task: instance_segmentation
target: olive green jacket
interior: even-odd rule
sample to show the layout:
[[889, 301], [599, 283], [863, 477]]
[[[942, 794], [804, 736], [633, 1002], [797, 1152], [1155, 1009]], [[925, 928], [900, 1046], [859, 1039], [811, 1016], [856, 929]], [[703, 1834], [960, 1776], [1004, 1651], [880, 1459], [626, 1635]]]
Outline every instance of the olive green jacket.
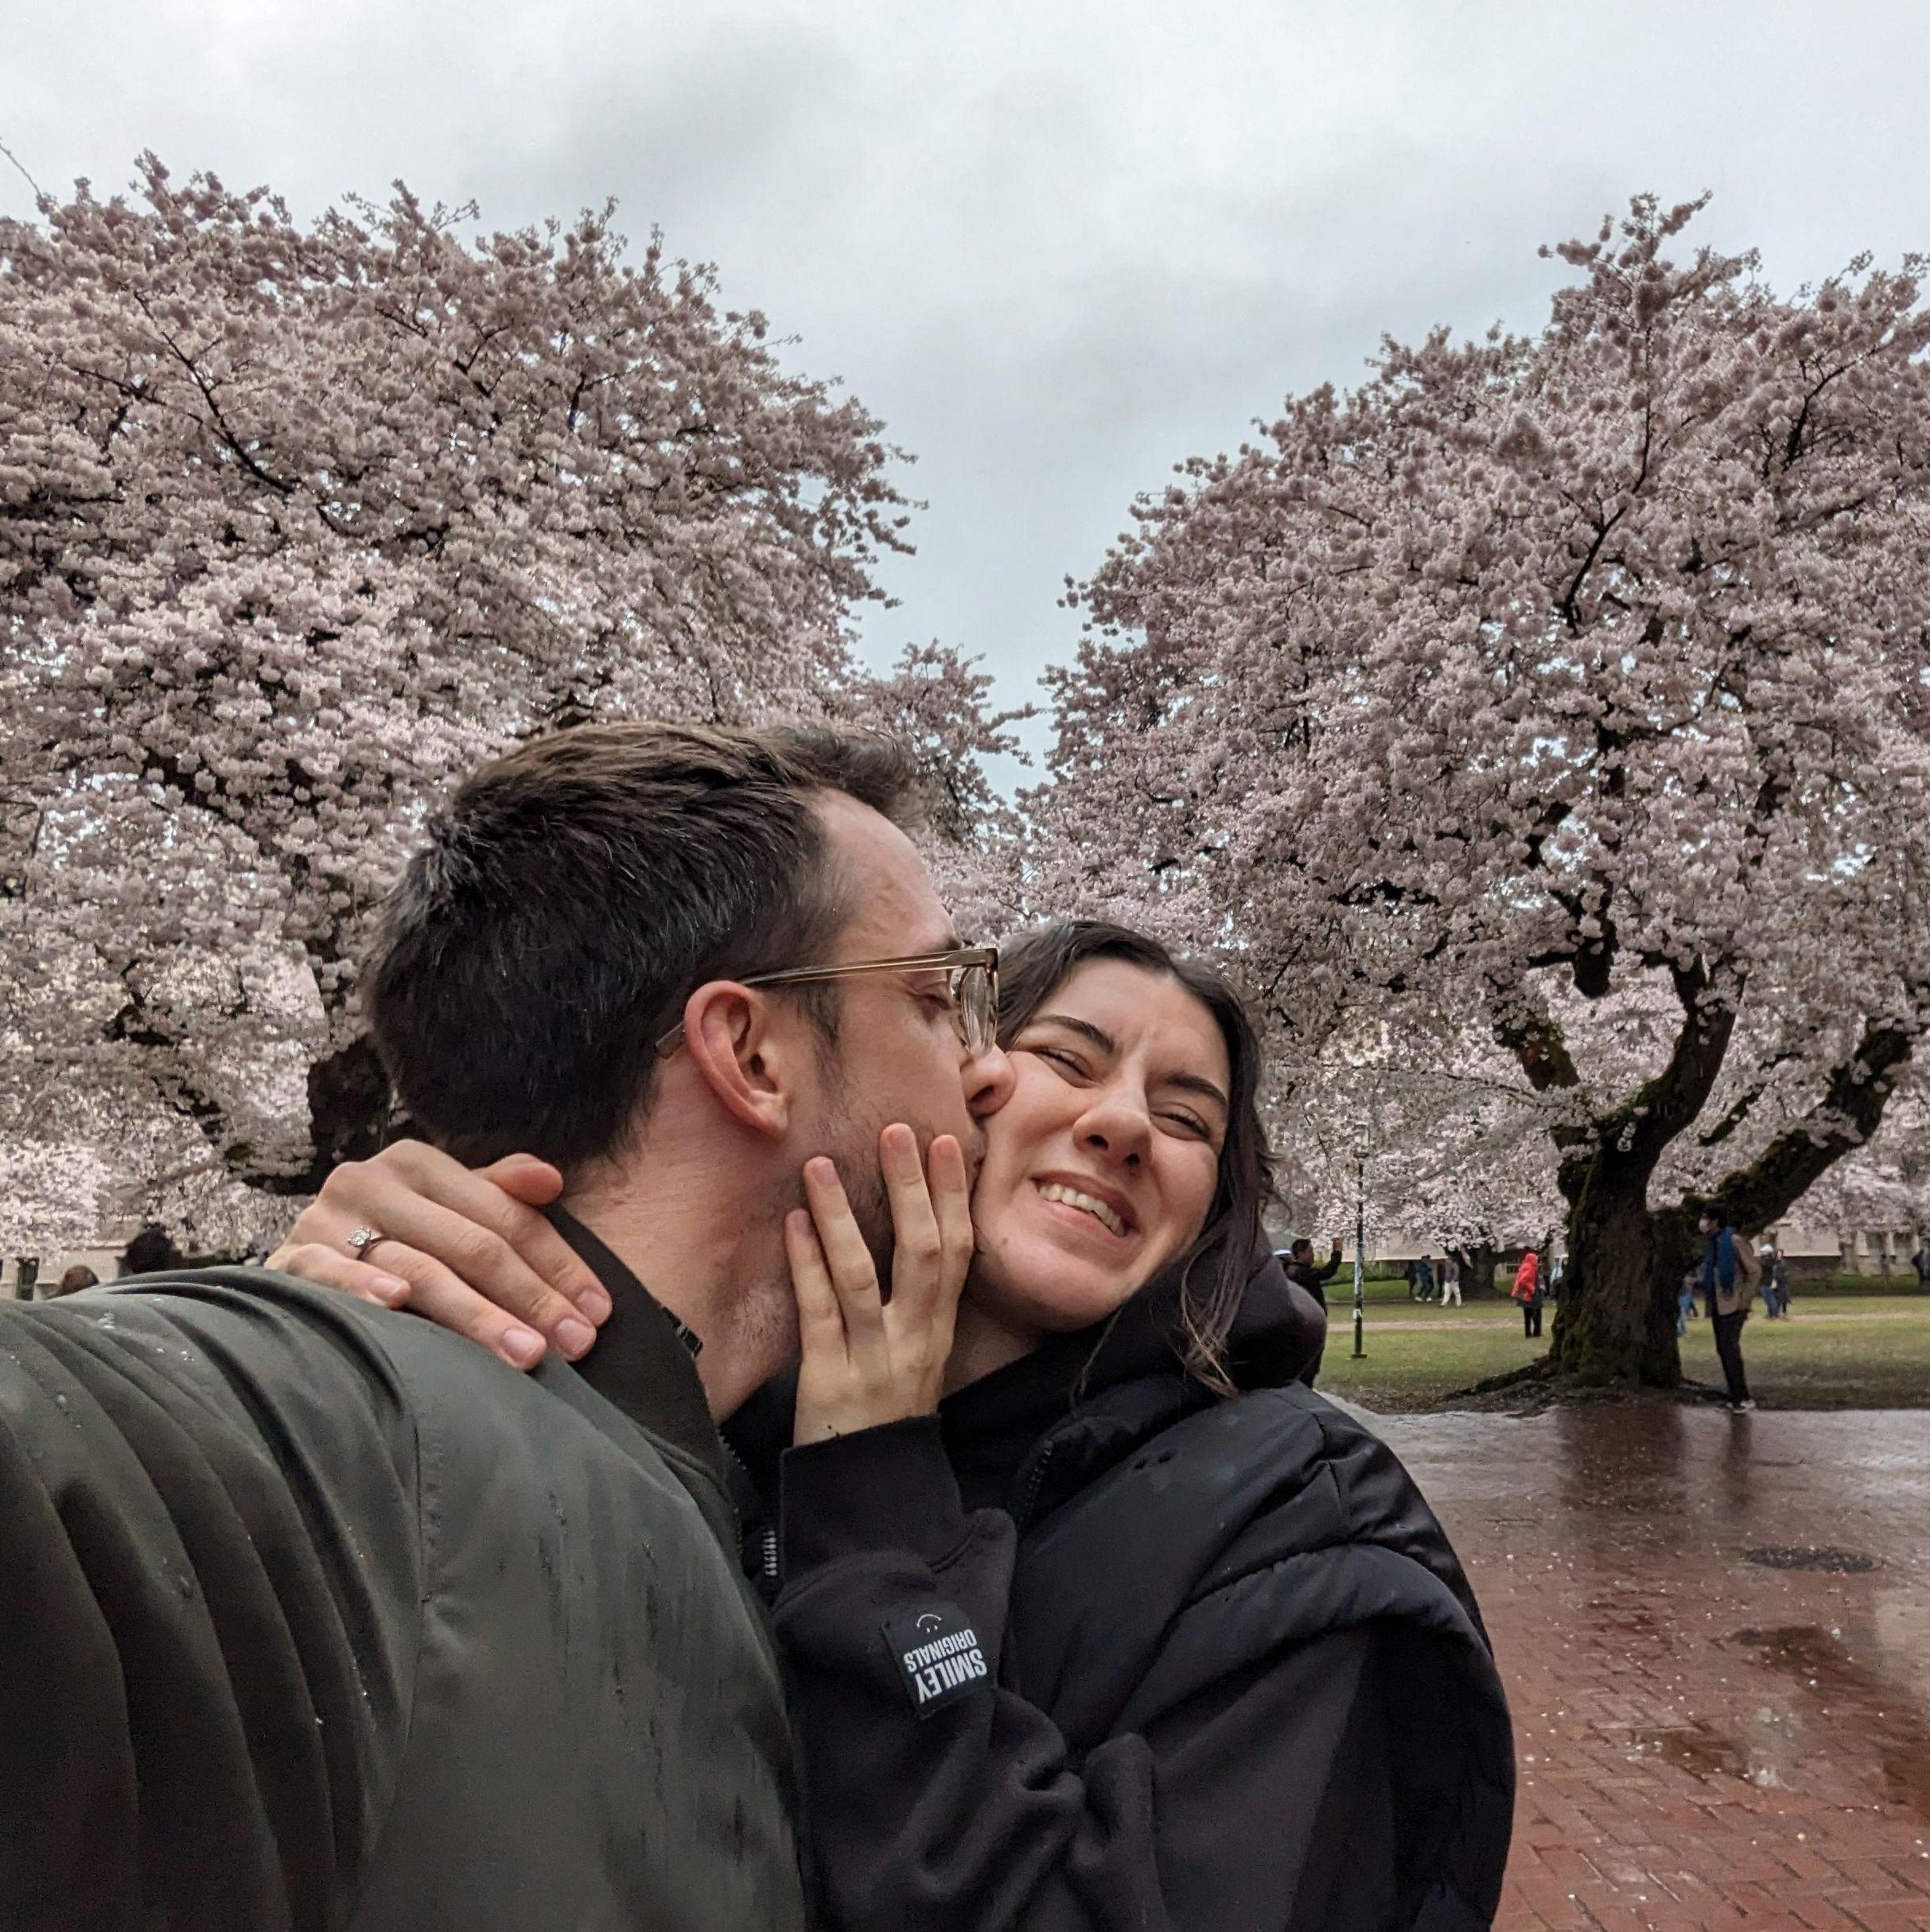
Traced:
[[204, 1270], [0, 1310], [0, 1924], [14, 1932], [368, 1928], [370, 1932], [578, 1932], [619, 1926], [658, 1932], [788, 1932], [804, 1922], [790, 1821], [790, 1755], [777, 1672], [755, 1604], [740, 1576], [718, 1445], [675, 1324], [642, 1291], [618, 1303], [603, 1393], [560, 1362], [523, 1377], [458, 1336], [258, 1270]]

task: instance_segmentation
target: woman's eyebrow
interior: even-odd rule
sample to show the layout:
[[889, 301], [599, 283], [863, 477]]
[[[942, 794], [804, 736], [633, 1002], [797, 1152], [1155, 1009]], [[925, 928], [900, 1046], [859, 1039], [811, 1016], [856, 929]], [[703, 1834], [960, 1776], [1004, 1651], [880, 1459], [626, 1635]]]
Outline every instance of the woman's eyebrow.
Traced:
[[1216, 1084], [1203, 1077], [1185, 1073], [1176, 1073], [1165, 1077], [1165, 1085], [1203, 1095], [1216, 1101], [1222, 1110], [1230, 1114], [1230, 1103], [1226, 1096]]
[[[1035, 1015], [1031, 1025], [1050, 1024], [1063, 1027], [1084, 1038], [1108, 1054], [1118, 1052], [1117, 1043], [1113, 1037], [1092, 1022], [1067, 1015], [1044, 1013]], [[1166, 1075], [1162, 1084], [1209, 1097], [1230, 1116], [1230, 1101], [1217, 1085], [1204, 1077], [1181, 1072]]]
[[1117, 1044], [1113, 1037], [1093, 1023], [1070, 1015], [1043, 1012], [1034, 1016], [1032, 1025], [1051, 1024], [1063, 1027], [1086, 1039], [1107, 1054], [1117, 1054]]

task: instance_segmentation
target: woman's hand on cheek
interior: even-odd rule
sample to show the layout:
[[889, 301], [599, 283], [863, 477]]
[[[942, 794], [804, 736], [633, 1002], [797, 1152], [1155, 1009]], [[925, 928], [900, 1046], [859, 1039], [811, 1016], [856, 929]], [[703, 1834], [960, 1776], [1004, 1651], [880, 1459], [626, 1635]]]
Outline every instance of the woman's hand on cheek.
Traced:
[[968, 1183], [960, 1144], [948, 1135], [933, 1139], [927, 1163], [920, 1165], [915, 1134], [907, 1126], [893, 1125], [880, 1136], [880, 1163], [890, 1205], [894, 1238], [891, 1296], [883, 1299], [874, 1262], [832, 1161], [819, 1156], [804, 1169], [807, 1206], [787, 1215], [784, 1238], [799, 1309], [802, 1351], [794, 1435], [799, 1443], [818, 1441], [936, 1411], [951, 1350], [958, 1300], [973, 1252]]

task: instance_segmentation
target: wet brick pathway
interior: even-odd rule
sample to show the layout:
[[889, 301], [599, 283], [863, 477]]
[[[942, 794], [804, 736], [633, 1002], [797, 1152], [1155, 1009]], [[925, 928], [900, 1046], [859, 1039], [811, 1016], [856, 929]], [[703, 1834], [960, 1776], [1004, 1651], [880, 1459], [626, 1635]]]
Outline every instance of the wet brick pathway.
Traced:
[[[1913, 1932], [1930, 1927], [1930, 1412], [1728, 1413], [1645, 1404], [1578, 1408], [1531, 1419], [1475, 1416], [1377, 1418], [1451, 1531], [1478, 1591], [1514, 1705], [1521, 1778], [1513, 1855], [1500, 1926], [1506, 1932], [1621, 1932], [1639, 1926], [1747, 1928], [1756, 1932]], [[1821, 1552], [1842, 1568], [1787, 1568]]]

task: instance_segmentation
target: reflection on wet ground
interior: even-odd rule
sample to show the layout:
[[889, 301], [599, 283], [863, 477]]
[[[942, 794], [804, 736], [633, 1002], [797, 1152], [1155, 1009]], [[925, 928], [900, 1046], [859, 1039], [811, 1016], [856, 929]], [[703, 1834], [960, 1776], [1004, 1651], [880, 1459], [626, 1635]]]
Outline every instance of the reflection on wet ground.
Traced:
[[1632, 1749], [1637, 1754], [1654, 1751], [1665, 1761], [1702, 1778], [1718, 1772], [1739, 1778], [1749, 1776], [1746, 1758], [1734, 1743], [1705, 1723], [1698, 1723], [1651, 1731], [1636, 1730], [1629, 1734]]
[[1930, 1926], [1930, 1412], [1892, 1411], [1744, 1415], [1647, 1401], [1574, 1406], [1531, 1419], [1469, 1414], [1379, 1419], [1450, 1531], [1476, 1583], [1513, 1700], [1521, 1765], [1521, 1799], [1504, 1927]]

